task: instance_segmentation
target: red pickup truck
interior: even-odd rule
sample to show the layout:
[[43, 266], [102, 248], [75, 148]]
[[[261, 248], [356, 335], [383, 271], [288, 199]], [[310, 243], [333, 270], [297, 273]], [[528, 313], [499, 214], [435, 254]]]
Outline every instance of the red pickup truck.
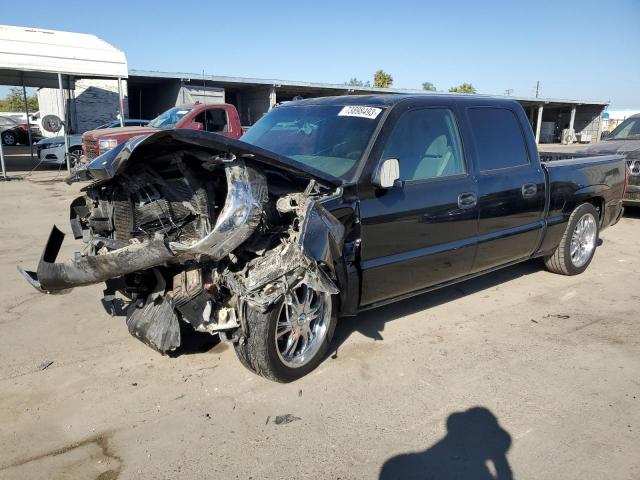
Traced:
[[243, 134], [237, 109], [232, 104], [203, 104], [197, 103], [192, 105], [182, 105], [171, 108], [154, 119], [145, 127], [123, 127], [88, 131], [83, 134], [82, 145], [85, 161], [89, 161], [122, 143], [136, 136], [154, 133], [159, 130], [177, 128], [199, 130], [218, 133], [225, 136], [237, 139]]

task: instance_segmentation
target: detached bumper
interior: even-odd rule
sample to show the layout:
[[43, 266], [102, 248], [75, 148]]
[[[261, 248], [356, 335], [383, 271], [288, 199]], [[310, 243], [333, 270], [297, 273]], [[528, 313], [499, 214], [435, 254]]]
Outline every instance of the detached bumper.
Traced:
[[108, 253], [104, 255], [90, 256], [79, 256], [74, 259], [63, 262], [55, 263], [65, 235], [54, 225], [37, 267], [36, 272], [28, 271], [18, 267], [19, 271], [32, 286], [42, 293], [58, 293], [75, 287], [99, 283], [137, 271], [151, 268], [163, 264], [175, 256], [162, 240], [157, 238], [137, 244], [133, 244]]

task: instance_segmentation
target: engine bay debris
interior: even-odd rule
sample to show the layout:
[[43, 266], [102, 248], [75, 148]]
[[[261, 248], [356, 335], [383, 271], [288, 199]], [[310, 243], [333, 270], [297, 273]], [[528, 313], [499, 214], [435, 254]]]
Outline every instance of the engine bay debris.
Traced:
[[65, 262], [56, 260], [65, 235], [54, 225], [35, 272], [18, 269], [34, 288], [43, 293], [61, 293], [75, 287], [106, 282], [104, 302], [114, 313], [116, 298], [125, 306], [127, 327], [132, 335], [163, 354], [178, 348], [181, 342], [180, 322], [188, 323], [197, 331], [218, 335], [239, 342], [243, 337], [243, 314], [246, 304], [263, 311], [282, 300], [289, 289], [304, 283], [319, 292], [334, 294], [339, 292], [336, 270], [345, 236], [344, 226], [321, 204], [341, 188], [335, 179], [244, 147], [239, 141], [234, 143], [176, 131], [158, 133], [144, 139], [135, 139], [111, 154], [99, 157], [68, 180], [93, 179], [92, 183], [82, 189], [84, 195], [74, 200], [69, 208], [72, 235], [84, 243], [84, 250]]

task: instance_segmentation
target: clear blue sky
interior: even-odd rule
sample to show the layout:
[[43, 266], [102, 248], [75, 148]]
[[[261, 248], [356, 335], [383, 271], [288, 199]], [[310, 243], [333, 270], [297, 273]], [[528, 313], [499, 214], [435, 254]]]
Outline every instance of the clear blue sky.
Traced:
[[212, 74], [342, 83], [353, 77], [370, 81], [375, 70], [382, 68], [393, 75], [395, 88], [420, 88], [423, 81], [431, 81], [440, 90], [469, 81], [482, 93], [499, 94], [510, 88], [518, 96], [533, 96], [535, 82], [540, 80], [542, 96], [591, 100], [611, 100], [613, 108], [640, 108], [640, 0], [600, 1], [483, 1], [460, 0], [445, 2], [415, 1], [271, 1], [133, 1], [111, 0], [107, 2], [30, 0], [23, 5], [3, 10], [0, 23], [93, 33], [125, 51], [130, 68]]

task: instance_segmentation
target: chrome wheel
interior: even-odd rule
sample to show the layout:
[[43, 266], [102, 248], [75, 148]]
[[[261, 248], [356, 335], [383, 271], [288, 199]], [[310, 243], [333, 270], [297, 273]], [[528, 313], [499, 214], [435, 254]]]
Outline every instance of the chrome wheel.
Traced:
[[277, 322], [275, 338], [276, 350], [281, 361], [288, 367], [297, 368], [305, 365], [315, 357], [326, 338], [331, 315], [331, 299], [329, 294], [318, 292], [303, 284], [286, 294]]
[[574, 266], [580, 268], [588, 262], [592, 255], [596, 245], [596, 238], [597, 226], [595, 217], [590, 213], [585, 213], [578, 221], [575, 227], [571, 238], [570, 251], [571, 260]]

